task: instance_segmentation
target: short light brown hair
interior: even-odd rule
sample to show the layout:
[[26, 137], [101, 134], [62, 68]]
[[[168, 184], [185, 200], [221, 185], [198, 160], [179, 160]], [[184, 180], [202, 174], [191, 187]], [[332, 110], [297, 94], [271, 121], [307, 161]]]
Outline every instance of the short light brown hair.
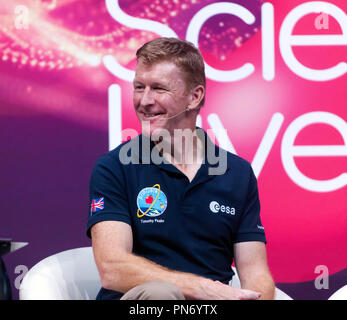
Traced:
[[[138, 49], [136, 53], [137, 61], [140, 61], [145, 64], [153, 64], [162, 61], [170, 61], [176, 64], [184, 74], [187, 88], [190, 90], [201, 84], [206, 89], [206, 82], [204, 62], [203, 58], [199, 50], [190, 42], [176, 38], [164, 38], [157, 38], [144, 44], [143, 46]], [[202, 107], [205, 101], [205, 97], [204, 96], [199, 106]]]

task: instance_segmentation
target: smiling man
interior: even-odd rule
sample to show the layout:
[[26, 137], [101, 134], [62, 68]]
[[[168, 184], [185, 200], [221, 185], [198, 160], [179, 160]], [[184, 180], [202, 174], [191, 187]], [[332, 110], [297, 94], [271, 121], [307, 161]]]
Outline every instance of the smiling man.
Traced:
[[[94, 168], [90, 184], [90, 198], [91, 204], [87, 228], [87, 233], [92, 239], [95, 260], [100, 274], [102, 288], [97, 299], [107, 299], [272, 299], [274, 294], [274, 284], [267, 265], [264, 230], [260, 220], [260, 209], [256, 179], [248, 162], [216, 146], [202, 129], [196, 128], [196, 117], [204, 103], [206, 86], [203, 59], [199, 51], [190, 43], [174, 38], [160, 38], [147, 43], [138, 50], [133, 98], [135, 111], [143, 129], [141, 135], [121, 145], [99, 159]], [[240, 278], [242, 290], [227, 285], [233, 276], [231, 265], [234, 260]], [[216, 163], [209, 162], [211, 152], [215, 159], [224, 159], [226, 166], [222, 173], [210, 174]], [[130, 156], [131, 161], [124, 162], [124, 155], [135, 150]]]
[[[196, 61], [190, 57], [192, 61], [189, 61], [189, 52], [183, 52], [184, 48], [180, 48], [182, 54], [187, 54], [186, 61], [182, 61], [179, 55], [169, 60], [163, 48], [161, 53], [159, 48], [151, 48], [156, 43], [149, 43], [137, 51], [138, 62], [134, 82], [134, 104], [135, 110], [140, 121], [151, 121], [151, 133], [158, 128], [166, 128], [173, 135], [175, 129], [190, 129], [194, 132], [196, 117], [199, 109], [203, 104], [205, 93], [205, 81], [204, 66], [202, 58]], [[188, 113], [188, 111], [196, 111], [193, 113]]]

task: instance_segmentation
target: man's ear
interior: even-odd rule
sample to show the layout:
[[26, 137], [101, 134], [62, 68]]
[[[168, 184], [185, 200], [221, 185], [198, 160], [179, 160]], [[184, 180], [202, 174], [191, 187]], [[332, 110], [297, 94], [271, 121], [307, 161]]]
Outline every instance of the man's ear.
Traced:
[[205, 95], [205, 88], [201, 85], [199, 85], [192, 89], [190, 95], [191, 95], [190, 99], [191, 101], [188, 107], [189, 110], [194, 110], [199, 108], [200, 103], [204, 97]]

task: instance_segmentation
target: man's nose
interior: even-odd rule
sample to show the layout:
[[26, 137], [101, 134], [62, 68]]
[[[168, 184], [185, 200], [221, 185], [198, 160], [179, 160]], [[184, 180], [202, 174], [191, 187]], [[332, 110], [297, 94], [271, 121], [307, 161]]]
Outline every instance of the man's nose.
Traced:
[[141, 105], [144, 106], [150, 105], [154, 104], [155, 101], [153, 92], [152, 91], [150, 88], [145, 88], [145, 89], [142, 94], [141, 99]]

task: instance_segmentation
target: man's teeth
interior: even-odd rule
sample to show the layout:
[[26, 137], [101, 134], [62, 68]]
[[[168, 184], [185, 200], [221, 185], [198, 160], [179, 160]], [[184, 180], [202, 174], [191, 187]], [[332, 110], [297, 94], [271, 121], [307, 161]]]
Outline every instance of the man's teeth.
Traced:
[[145, 114], [146, 117], [154, 117], [160, 114]]

